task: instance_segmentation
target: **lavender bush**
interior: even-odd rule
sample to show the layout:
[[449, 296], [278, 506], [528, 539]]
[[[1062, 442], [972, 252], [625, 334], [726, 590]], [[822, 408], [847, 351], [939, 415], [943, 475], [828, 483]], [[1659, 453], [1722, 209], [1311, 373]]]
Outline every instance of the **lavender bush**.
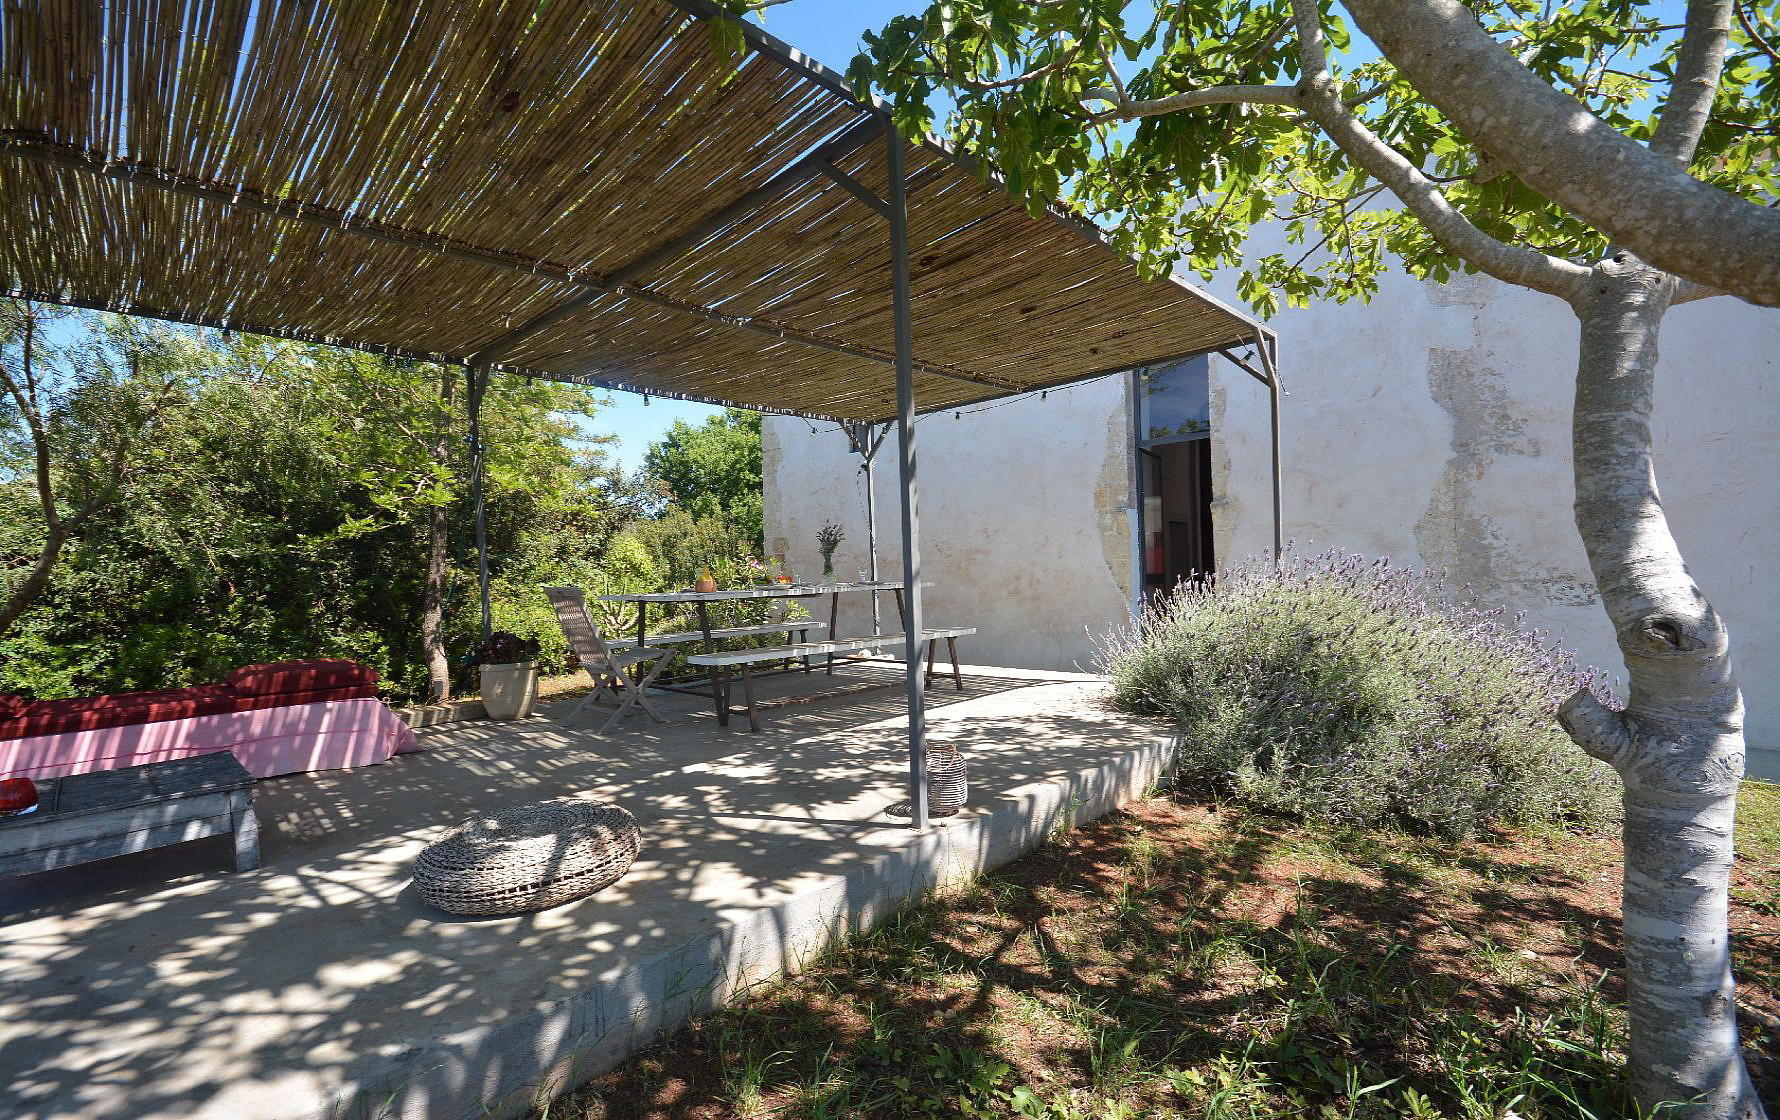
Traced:
[[1617, 777], [1574, 747], [1552, 718], [1559, 702], [1582, 686], [1607, 694], [1603, 676], [1583, 669], [1545, 634], [1447, 589], [1431, 576], [1332, 551], [1308, 559], [1289, 554], [1278, 572], [1264, 559], [1221, 573], [1215, 584], [1185, 584], [1150, 610], [1141, 628], [1113, 636], [1102, 649], [1102, 668], [1112, 680], [1115, 705], [1126, 711], [1168, 717], [1184, 730], [1182, 781], [1300, 817], [1351, 827], [1410, 826], [1457, 838], [1492, 825], [1552, 823], [1597, 830], [1615, 819], [1620, 794]]

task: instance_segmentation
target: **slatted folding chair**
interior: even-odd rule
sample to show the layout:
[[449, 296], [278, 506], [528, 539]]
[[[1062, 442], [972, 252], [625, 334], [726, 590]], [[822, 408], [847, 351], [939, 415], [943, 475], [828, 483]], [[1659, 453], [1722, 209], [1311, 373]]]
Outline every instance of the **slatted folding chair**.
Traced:
[[666, 722], [649, 701], [645, 692], [667, 663], [669, 650], [648, 646], [614, 651], [588, 611], [584, 593], [579, 587], [545, 587], [545, 591], [551, 602], [571, 649], [593, 679], [594, 689], [564, 720], [564, 724], [574, 721], [589, 704], [610, 700], [617, 707], [598, 731], [602, 736], [636, 708], [640, 708], [659, 724]]

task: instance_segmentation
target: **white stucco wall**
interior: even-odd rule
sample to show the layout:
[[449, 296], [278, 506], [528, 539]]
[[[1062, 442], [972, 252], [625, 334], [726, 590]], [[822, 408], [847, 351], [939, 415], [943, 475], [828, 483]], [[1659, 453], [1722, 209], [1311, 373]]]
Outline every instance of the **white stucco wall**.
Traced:
[[[1437, 287], [1395, 274], [1371, 304], [1286, 311], [1272, 324], [1281, 335], [1286, 529], [1302, 551], [1335, 546], [1412, 565], [1437, 567], [1548, 628], [1595, 665], [1619, 665], [1571, 518], [1569, 418], [1576, 344], [1575, 319], [1559, 302], [1476, 277]], [[1087, 633], [1123, 619], [1130, 585], [1123, 378], [967, 415], [928, 418], [920, 424], [923, 536], [934, 618], [985, 627], [968, 649], [972, 660], [1034, 667], [1071, 667], [1089, 658]], [[1655, 427], [1661, 493], [1693, 573], [1728, 622], [1747, 705], [1752, 771], [1780, 778], [1780, 484], [1780, 313], [1718, 298], [1675, 308], [1666, 320]], [[863, 497], [843, 436], [831, 429], [814, 435], [803, 421], [777, 419], [767, 423], [767, 542], [783, 538], [800, 572], [815, 570], [814, 532], [826, 516], [849, 527], [840, 570], [851, 575], [863, 540]], [[1235, 366], [1212, 359], [1214, 516], [1219, 563], [1266, 550], [1271, 540], [1266, 393]], [[894, 571], [898, 546], [893, 451], [887, 448], [878, 474], [882, 555]]]
[[[917, 425], [918, 484], [926, 616], [931, 625], [974, 625], [980, 633], [960, 643], [960, 655], [972, 663], [1069, 670], [1085, 667], [1091, 655], [1089, 635], [1125, 613], [1130, 593], [1130, 536], [1126, 508], [1126, 380], [1112, 378], [963, 415], [941, 414], [923, 418]], [[765, 537], [769, 552], [785, 552], [795, 575], [815, 577], [821, 570], [814, 536], [826, 518], [841, 524], [847, 535], [834, 559], [838, 576], [852, 580], [865, 562], [864, 482], [845, 437], [834, 426], [769, 416], [763, 426], [765, 474]], [[880, 571], [889, 579], [902, 572], [895, 433], [891, 433], [875, 462]], [[841, 634], [868, 632], [865, 597], [843, 597]], [[896, 627], [891, 600], [883, 598], [886, 630]]]
[[[1320, 306], [1284, 313], [1272, 323], [1282, 338], [1283, 428], [1287, 532], [1304, 551], [1333, 546], [1437, 569], [1530, 616], [1595, 665], [1620, 666], [1610, 626], [1598, 603], [1571, 515], [1570, 416], [1577, 342], [1574, 316], [1559, 302], [1475, 276], [1437, 287], [1396, 274], [1369, 306]], [[1780, 314], [1719, 298], [1676, 307], [1665, 320], [1655, 423], [1660, 493], [1690, 569], [1731, 628], [1733, 653], [1747, 703], [1752, 772], [1780, 778], [1780, 481]], [[1214, 478], [1222, 499], [1213, 511], [1221, 557], [1268, 547], [1267, 410], [1245, 375], [1224, 362], [1213, 362]]]

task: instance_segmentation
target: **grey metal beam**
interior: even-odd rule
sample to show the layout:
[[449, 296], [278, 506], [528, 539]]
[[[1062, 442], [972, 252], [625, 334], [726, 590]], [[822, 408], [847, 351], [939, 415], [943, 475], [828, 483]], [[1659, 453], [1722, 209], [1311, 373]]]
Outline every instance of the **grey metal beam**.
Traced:
[[[15, 287], [0, 277], [0, 295], [50, 304], [135, 316], [226, 331], [234, 331], [308, 343], [317, 343], [419, 361], [463, 365], [464, 359], [458, 355], [359, 342], [307, 330], [190, 315], [132, 303], [108, 303], [68, 299], [65, 295]], [[814, 421], [841, 422], [843, 418], [829, 414], [748, 404], [712, 395], [689, 394], [591, 374], [568, 374], [497, 362], [490, 365], [495, 370], [533, 379], [648, 395], [721, 407], [742, 407], [768, 414], [792, 416]]]
[[[772, 321], [732, 316], [708, 308], [679, 301], [645, 288], [608, 284], [597, 273], [565, 270], [537, 259], [523, 259], [468, 246], [383, 223], [370, 222], [308, 204], [266, 199], [241, 187], [220, 187], [138, 164], [101, 160], [60, 147], [12, 137], [0, 137], [0, 153], [67, 167], [130, 184], [321, 227], [337, 233], [405, 247], [451, 259], [542, 278], [603, 293], [609, 293], [736, 328], [889, 366], [895, 365], [894, 357], [872, 349], [833, 342]], [[1021, 388], [1013, 383], [927, 363], [915, 363], [921, 373], [1013, 392]], [[473, 355], [447, 355], [444, 360], [467, 361]]]
[[[1273, 382], [1270, 373], [1255, 369], [1246, 358], [1233, 353], [1231, 347], [1224, 347], [1215, 351], [1220, 355], [1264, 385], [1271, 386]], [[1257, 352], [1264, 352], [1265, 348], [1263, 342], [1258, 339], [1250, 341], [1244, 344], [1256, 346]], [[1266, 360], [1262, 358], [1264, 366]]]
[[727, 19], [739, 24], [744, 40], [752, 50], [779, 63], [845, 99], [875, 109], [884, 108], [877, 103], [867, 104], [860, 99], [843, 76], [767, 32], [758, 25], [736, 17], [709, 0], [666, 0], [672, 5], [691, 15], [705, 19]]
[[899, 464], [903, 541], [904, 616], [906, 687], [908, 715], [910, 806], [915, 830], [927, 829], [929, 817], [926, 765], [924, 681], [920, 635], [924, 625], [918, 530], [912, 310], [906, 200], [906, 183], [901, 140], [894, 125], [888, 125], [885, 133], [889, 190], [892, 291], [897, 377]]
[[884, 200], [851, 176], [842, 171], [831, 162], [825, 160], [816, 164], [817, 170], [850, 194], [885, 218], [889, 218], [889, 206]]
[[1283, 491], [1281, 425], [1281, 400], [1282, 390], [1277, 374], [1277, 356], [1276, 339], [1260, 343], [1257, 349], [1266, 372], [1269, 392], [1273, 516], [1274, 560], [1277, 569], [1283, 562]]
[[938, 415], [947, 412], [971, 408], [977, 405], [1004, 399], [1010, 396], [1049, 392], [1067, 388], [1086, 382], [1116, 375], [1125, 375], [1134, 370], [1150, 366], [1167, 364], [1213, 353], [1222, 353], [1231, 343], [1222, 343], [1186, 352], [1139, 362], [1127, 362], [1056, 382], [1023, 386], [1016, 391], [989, 394], [928, 409], [920, 415]]
[[[864, 479], [868, 553], [868, 580], [876, 583], [879, 578], [875, 500], [875, 457], [890, 430], [888, 424], [856, 421], [849, 421], [842, 424], [854, 452], [861, 456]], [[871, 595], [871, 618], [874, 633], [882, 631], [878, 593], [874, 591]]]
[[[862, 97], [843, 76], [762, 29], [758, 25], [721, 8], [711, 0], [667, 0], [676, 7], [700, 18], [730, 20], [739, 26], [745, 41], [753, 51], [874, 112], [888, 113], [890, 107], [878, 97]], [[1120, 260], [1135, 267], [1136, 260], [1113, 245], [1103, 230], [1091, 221], [1052, 204], [1043, 210], [1047, 218], [1091, 241]], [[955, 150], [950, 145], [930, 136], [916, 142], [973, 174], [983, 176], [1011, 195], [1004, 179], [994, 168], [985, 166], [977, 157]], [[1257, 335], [1272, 333], [1262, 324], [1206, 292], [1170, 273], [1164, 280], [1251, 326]]]
[[[836, 341], [782, 326], [772, 321], [734, 316], [712, 309], [679, 301], [657, 292], [638, 288], [621, 288], [617, 294], [645, 303], [724, 325], [830, 352], [894, 367], [897, 359], [876, 350]], [[964, 383], [996, 388], [1004, 392], [1018, 391], [1021, 387], [1015, 383], [917, 361], [912, 363], [914, 371]]]

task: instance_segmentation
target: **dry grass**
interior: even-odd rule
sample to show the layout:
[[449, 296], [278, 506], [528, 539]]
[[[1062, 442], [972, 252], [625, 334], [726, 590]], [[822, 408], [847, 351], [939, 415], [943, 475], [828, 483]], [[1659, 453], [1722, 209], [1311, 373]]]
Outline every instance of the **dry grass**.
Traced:
[[[1559, 833], [1513, 835], [1457, 846], [1404, 837], [1334, 836], [1232, 808], [1155, 798], [1069, 835], [961, 891], [906, 910], [871, 935], [715, 1014], [555, 1104], [539, 1117], [711, 1120], [756, 1117], [1016, 1117], [1111, 1120], [1127, 1117], [1624, 1117], [1630, 1112], [1618, 1088], [1622, 1028], [1617, 970], [1618, 844]], [[1752, 1064], [1770, 1100], [1779, 1089], [1780, 1007], [1780, 788], [1752, 785], [1745, 799], [1734, 922]]]

